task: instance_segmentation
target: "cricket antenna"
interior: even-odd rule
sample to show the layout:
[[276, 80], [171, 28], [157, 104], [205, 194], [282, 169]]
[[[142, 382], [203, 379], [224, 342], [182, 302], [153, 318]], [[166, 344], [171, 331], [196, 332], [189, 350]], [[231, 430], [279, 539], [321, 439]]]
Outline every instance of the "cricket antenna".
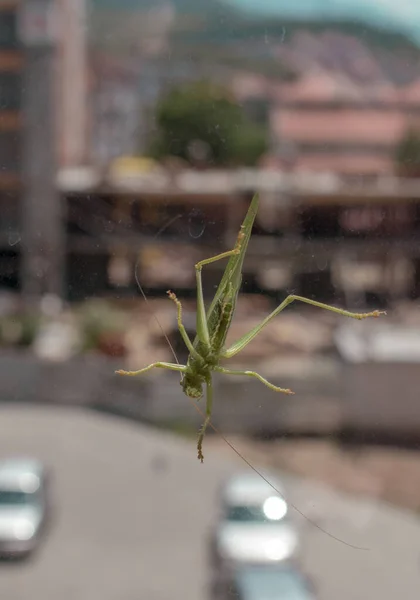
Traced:
[[[259, 476], [288, 504], [302, 517], [309, 523], [333, 540], [355, 550], [369, 550], [369, 548], [358, 546], [345, 541], [326, 530], [306, 515], [282, 493], [255, 467], [251, 463], [213, 424], [209, 419], [208, 424], [212, 429], [230, 448], [247, 466]], [[136, 263], [134, 272], [137, 285], [151, 315], [155, 320], [159, 327], [172, 353], [177, 364], [180, 364], [178, 358], [174, 349], [158, 318], [154, 312], [139, 280], [137, 271], [140, 258], [138, 258]], [[189, 401], [198, 413], [204, 418], [206, 417], [204, 412], [193, 399], [187, 396]], [[155, 236], [156, 237], [167, 227], [182, 215], [177, 215], [162, 227]]]
[[[345, 541], [326, 530], [306, 515], [295, 505], [288, 500], [286, 496], [277, 489], [257, 468], [252, 465], [250, 461], [238, 451], [230, 441], [222, 434], [218, 431], [214, 425], [210, 422], [209, 425], [217, 435], [219, 435], [223, 440], [236, 454], [244, 463], [258, 475], [288, 504], [300, 515], [308, 522], [326, 535], [334, 540], [343, 544], [348, 547], [358, 550], [369, 550], [369, 548], [355, 545]], [[201, 415], [203, 414], [200, 410]]]
[[[167, 343], [174, 358], [176, 363], [180, 364], [176, 353], [168, 337], [155, 313], [151, 308], [150, 303], [144, 291], [139, 279], [138, 274], [138, 269], [140, 258], [140, 256], [136, 262], [134, 270], [134, 274], [136, 283], [141, 294], [147, 306], [149, 313], [154, 319]], [[179, 218], [181, 218], [182, 214], [178, 214], [162, 226], [155, 235], [154, 238], [158, 237], [163, 231]]]
[[137, 271], [139, 258], [136, 263], [135, 270], [135, 277], [136, 283], [142, 296], [146, 303], [148, 310], [150, 314], [154, 319], [158, 326], [169, 347], [172, 354], [177, 364], [180, 364], [177, 356], [172, 344], [171, 343], [168, 336], [164, 330], [163, 327], [155, 313], [152, 309], [149, 301], [147, 297], [139, 280]]
[[[249, 468], [255, 472], [259, 476], [302, 517], [308, 522], [329, 537], [334, 540], [356, 550], [369, 550], [369, 548], [357, 546], [343, 540], [326, 530], [306, 515], [296, 506], [287, 499], [283, 493], [282, 493], [240, 452], [235, 447], [213, 424], [210, 419], [209, 425], [213, 430]], [[139, 289], [147, 305], [151, 315], [157, 323], [172, 353], [177, 364], [180, 364], [178, 358], [174, 349], [158, 318], [150, 306], [149, 301], [140, 283], [137, 273], [137, 264], [136, 262], [135, 278]], [[191, 404], [204, 419], [205, 414], [193, 399], [188, 397]]]

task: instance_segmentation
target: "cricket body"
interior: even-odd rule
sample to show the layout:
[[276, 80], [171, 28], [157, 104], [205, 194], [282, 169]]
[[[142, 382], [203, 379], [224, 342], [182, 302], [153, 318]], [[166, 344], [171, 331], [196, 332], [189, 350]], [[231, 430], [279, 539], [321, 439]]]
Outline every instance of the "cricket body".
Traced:
[[[237, 354], [277, 315], [292, 302], [298, 301], [345, 316], [360, 320], [370, 317], [378, 317], [386, 312], [377, 310], [367, 313], [354, 313], [334, 307], [306, 298], [294, 295], [290, 295], [259, 324], [229, 347], [225, 348], [225, 342], [234, 313], [242, 279], [242, 267], [258, 208], [259, 198], [256, 194], [252, 200], [239, 232], [234, 249], [222, 253], [199, 262], [195, 265], [197, 292], [196, 337], [191, 341], [182, 322], [182, 305], [173, 292], [168, 291], [169, 298], [177, 305], [177, 322], [180, 333], [189, 351], [189, 357], [186, 365], [163, 362], [157, 362], [137, 371], [116, 371], [122, 375], [135, 376], [146, 372], [155, 367], [176, 371], [181, 374], [181, 385], [185, 394], [192, 399], [200, 399], [206, 390], [206, 413], [204, 422], [199, 432], [197, 446], [198, 458], [202, 463], [204, 458], [202, 448], [204, 436], [212, 415], [213, 397], [212, 372], [253, 377], [274, 391], [286, 394], [294, 394], [291, 390], [278, 387], [254, 371], [228, 369], [220, 365], [220, 361], [231, 358]], [[202, 270], [204, 266], [229, 257], [229, 259], [216, 293], [207, 311], [204, 302], [202, 286]]]

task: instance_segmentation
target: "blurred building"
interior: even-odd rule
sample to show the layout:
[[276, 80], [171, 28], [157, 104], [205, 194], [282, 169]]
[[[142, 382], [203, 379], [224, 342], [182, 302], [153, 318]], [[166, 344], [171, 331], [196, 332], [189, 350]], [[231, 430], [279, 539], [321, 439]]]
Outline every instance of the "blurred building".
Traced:
[[89, 90], [88, 48], [87, 43], [88, 21], [87, 4], [86, 0], [55, 0], [57, 5], [58, 25], [59, 34], [58, 38], [56, 76], [58, 152], [58, 164], [63, 167], [83, 165], [90, 161], [91, 119], [90, 117]]
[[260, 76], [238, 74], [233, 80], [233, 89], [244, 104], [253, 102], [266, 103], [272, 141], [271, 156], [266, 159], [272, 167], [292, 169], [299, 172], [331, 172], [346, 178], [357, 177], [374, 178], [395, 173], [395, 149], [410, 126], [420, 127], [420, 80], [414, 80], [404, 85], [396, 86], [388, 82], [360, 85], [343, 74], [332, 73], [318, 69], [304, 75], [295, 82], [287, 83], [274, 83]]
[[[264, 75], [229, 69], [231, 85], [249, 115], [258, 123], [271, 125], [272, 151], [265, 164], [271, 168], [254, 176], [263, 183], [279, 170], [299, 172], [296, 188], [267, 185], [263, 207], [249, 254], [248, 290], [264, 290], [276, 297], [291, 288], [327, 300], [339, 298], [339, 288], [351, 303], [366, 295], [371, 303], [394, 296], [419, 297], [420, 257], [415, 239], [419, 230], [418, 189], [397, 188], [395, 181], [380, 181], [372, 188], [341, 187], [340, 177], [370, 178], [393, 173], [393, 150], [408, 124], [420, 116], [420, 84], [412, 76], [396, 85], [371, 65], [372, 80], [359, 74], [367, 59], [361, 56], [358, 75], [306, 64], [303, 75], [293, 82], [274, 80]], [[150, 292], [163, 293], [169, 285], [184, 288], [185, 294], [194, 294], [192, 246], [204, 257], [234, 243], [237, 225], [252, 192], [263, 187], [255, 181], [247, 187], [242, 174], [214, 173], [204, 182], [193, 173], [179, 174], [186, 186], [177, 188], [175, 177], [163, 186], [161, 170], [144, 175], [146, 183], [134, 173], [118, 180], [102, 179], [103, 169], [86, 170], [85, 166], [104, 167], [115, 157], [140, 151], [151, 125], [147, 110], [168, 86], [204, 76], [224, 78], [227, 72], [218, 65], [203, 66], [182, 55], [171, 61], [153, 52], [156, 40], [163, 43], [160, 34], [124, 58], [88, 51], [86, 0], [55, 0], [57, 24], [53, 94], [59, 176], [62, 194], [66, 220], [63, 230], [67, 295], [72, 298], [106, 294], [131, 296], [137, 292], [135, 269]], [[20, 287], [21, 219], [21, 100], [25, 55], [18, 38], [16, 15], [19, 1], [0, 3], [0, 287]], [[375, 262], [376, 282], [354, 284], [357, 262]], [[305, 189], [303, 172], [337, 175], [316, 186], [311, 174]], [[206, 273], [209, 289], [218, 282], [220, 264]], [[163, 264], [167, 256], [181, 264], [184, 274]], [[393, 272], [411, 272], [397, 290]], [[409, 263], [407, 268], [400, 254], [405, 252]], [[301, 45], [307, 56], [313, 50]], [[235, 184], [226, 183], [231, 174]]]
[[418, 81], [398, 88], [389, 84], [366, 86], [359, 85], [344, 76], [320, 72], [308, 75], [294, 85], [286, 85], [278, 88], [274, 95], [271, 114], [271, 124], [274, 135], [280, 140], [293, 145], [295, 156], [294, 165], [296, 169], [310, 171], [331, 171], [343, 176], [374, 177], [393, 173], [395, 169], [395, 149], [411, 124], [420, 125], [420, 89]]
[[367, 36], [347, 35], [337, 29], [318, 32], [306, 30], [302, 27], [284, 43], [278, 43], [273, 50], [281, 64], [285, 64], [295, 71], [297, 78], [291, 81], [281, 81], [249, 71], [236, 73], [232, 80], [233, 89], [242, 102], [258, 101], [267, 103], [272, 141], [272, 153], [267, 159], [272, 167], [292, 169], [298, 172], [332, 172], [346, 178], [373, 178], [394, 173], [395, 167], [395, 148], [410, 126], [420, 126], [420, 82], [418, 71], [419, 49], [401, 41], [394, 47], [390, 38], [384, 38], [381, 44], [370, 43]]
[[17, 1], [9, 1], [0, 3], [0, 284], [13, 288], [18, 286], [19, 250], [20, 232], [19, 221], [20, 216], [19, 208], [21, 177], [22, 122], [21, 105], [21, 95], [24, 61], [23, 52], [17, 36]]
[[[56, 163], [58, 167], [80, 166], [89, 161], [90, 145], [90, 122], [89, 115], [86, 41], [87, 25], [86, 0], [55, 0], [38, 4], [28, 0], [9, 0], [0, 2], [0, 285], [12, 289], [21, 288], [22, 264], [23, 210], [24, 178], [23, 174], [25, 149], [29, 143], [24, 128], [30, 121], [29, 115], [22, 114], [32, 101], [28, 89], [26, 77], [31, 77], [28, 67], [31, 50], [42, 47], [44, 36], [51, 37], [53, 58], [52, 89], [44, 93], [51, 93], [53, 110], [51, 116], [55, 139]], [[41, 154], [47, 143], [42, 135], [48, 123], [37, 123], [38, 132], [31, 131]], [[39, 206], [34, 208], [33, 214], [47, 210], [44, 202], [39, 202]], [[20, 9], [24, 6], [30, 7], [22, 22]], [[37, 178], [50, 177], [42, 168]], [[45, 247], [51, 247], [51, 240], [44, 239]], [[33, 99], [34, 105], [42, 101], [40, 96]], [[27, 48], [22, 35], [31, 40]], [[48, 225], [42, 235], [48, 237]], [[25, 210], [25, 217], [32, 211]], [[34, 223], [33, 230], [39, 229]], [[33, 201], [37, 202], [35, 192]], [[30, 222], [27, 226], [31, 230]]]
[[92, 159], [97, 165], [105, 167], [115, 158], [125, 155], [135, 155], [140, 147], [141, 138], [144, 131], [144, 116], [140, 108], [140, 75], [141, 63], [138, 58], [128, 58], [122, 59], [114, 56], [94, 54], [90, 58], [91, 81], [92, 83], [90, 101], [92, 109], [92, 132], [91, 143]]

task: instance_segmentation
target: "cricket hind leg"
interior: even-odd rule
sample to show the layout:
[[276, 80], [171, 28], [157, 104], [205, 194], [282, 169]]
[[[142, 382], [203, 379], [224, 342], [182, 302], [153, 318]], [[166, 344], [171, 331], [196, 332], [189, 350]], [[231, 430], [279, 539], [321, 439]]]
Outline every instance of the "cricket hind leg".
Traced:
[[199, 431], [197, 446], [197, 450], [198, 454], [197, 456], [201, 463], [203, 463], [204, 459], [202, 448], [203, 442], [207, 427], [209, 426], [212, 411], [213, 399], [213, 388], [211, 378], [208, 378], [206, 382], [206, 414], [204, 422]]
[[296, 295], [289, 295], [284, 301], [257, 326], [238, 340], [229, 348], [223, 352], [222, 357], [225, 358], [230, 358], [239, 353], [242, 349], [246, 347], [249, 342], [256, 337], [265, 326], [276, 316], [290, 304], [295, 301], [302, 302], [340, 315], [359, 320], [372, 317], [378, 317], [387, 312], [377, 310], [366, 313], [358, 313], [352, 312], [325, 304], [320, 302]]
[[215, 371], [226, 374], [231, 375], [235, 375], [252, 377], [258, 379], [262, 383], [272, 390], [276, 392], [284, 393], [290, 395], [294, 395], [293, 391], [289, 389], [281, 388], [271, 383], [255, 371], [241, 370], [234, 370], [228, 369], [221, 367], [216, 367]]

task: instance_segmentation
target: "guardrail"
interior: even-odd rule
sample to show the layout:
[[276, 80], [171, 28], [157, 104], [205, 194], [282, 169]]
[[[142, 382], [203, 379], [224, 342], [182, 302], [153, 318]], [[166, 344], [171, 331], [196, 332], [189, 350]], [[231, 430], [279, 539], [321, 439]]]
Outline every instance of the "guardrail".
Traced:
[[367, 183], [345, 181], [333, 173], [288, 173], [259, 169], [247, 169], [199, 171], [188, 169], [173, 172], [159, 168], [155, 171], [135, 173], [114, 173], [110, 171], [105, 172], [93, 167], [64, 168], [57, 173], [57, 185], [63, 193], [80, 192], [91, 192], [101, 190], [118, 191], [126, 193], [163, 193], [170, 197], [174, 195], [203, 194], [217, 194], [232, 195], [252, 192], [257, 190], [263, 193], [278, 193], [302, 195], [328, 195], [351, 196], [356, 195], [366, 198], [371, 198], [376, 196], [392, 198], [420, 198], [420, 179], [406, 179], [390, 176], [378, 177], [375, 182]]

